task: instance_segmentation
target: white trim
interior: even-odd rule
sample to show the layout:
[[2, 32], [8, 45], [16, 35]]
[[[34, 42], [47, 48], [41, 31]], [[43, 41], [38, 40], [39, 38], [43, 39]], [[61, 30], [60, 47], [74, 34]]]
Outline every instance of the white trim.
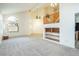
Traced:
[[50, 24], [45, 24], [43, 25], [45, 29], [46, 28], [60, 28], [60, 24], [58, 23], [54, 23]]
[[59, 40], [59, 37], [54, 36], [46, 35], [46, 37], [54, 39]]
[[52, 40], [46, 38], [42, 40], [48, 40], [46, 41], [52, 42], [58, 44], [59, 44], [59, 42]]
[[51, 32], [53, 33], [49, 32], [45, 32], [45, 34], [49, 34], [59, 36], [59, 33], [55, 33]]

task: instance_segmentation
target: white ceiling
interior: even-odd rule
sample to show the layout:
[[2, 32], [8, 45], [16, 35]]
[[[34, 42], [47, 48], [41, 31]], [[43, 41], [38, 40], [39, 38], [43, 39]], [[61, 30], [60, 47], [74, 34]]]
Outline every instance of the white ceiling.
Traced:
[[21, 12], [27, 10], [27, 11], [32, 8], [36, 8], [35, 7], [43, 4], [33, 3], [0, 3], [0, 13], [3, 14], [8, 14], [12, 13]]

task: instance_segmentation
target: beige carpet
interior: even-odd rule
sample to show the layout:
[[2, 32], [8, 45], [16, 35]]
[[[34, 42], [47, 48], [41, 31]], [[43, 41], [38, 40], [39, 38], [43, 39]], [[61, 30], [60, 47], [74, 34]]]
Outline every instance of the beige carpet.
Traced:
[[0, 55], [3, 56], [61, 56], [59, 55], [64, 56], [65, 56], [68, 55], [66, 56], [72, 55], [70, 56], [75, 55], [73, 56], [78, 55], [79, 55], [79, 50], [77, 49], [70, 48], [56, 44], [48, 41], [33, 37], [21, 37], [17, 38], [13, 38], [8, 40], [3, 41], [1, 45], [0, 43]]

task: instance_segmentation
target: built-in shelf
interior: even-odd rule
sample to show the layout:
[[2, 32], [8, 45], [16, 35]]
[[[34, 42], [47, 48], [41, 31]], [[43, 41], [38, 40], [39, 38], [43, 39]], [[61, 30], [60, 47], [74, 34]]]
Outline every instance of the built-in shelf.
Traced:
[[52, 40], [58, 42], [59, 42], [58, 38], [53, 38], [55, 37], [51, 38], [53, 37], [44, 37], [47, 39]]
[[55, 33], [51, 32], [53, 33], [49, 32], [45, 32], [45, 34], [47, 34], [59, 36], [59, 33]]
[[59, 41], [52, 40], [48, 38], [43, 39], [46, 40], [47, 40], [47, 41], [59, 44]]
[[59, 23], [55, 23], [57, 24], [45, 24], [46, 27], [44, 27], [44, 31], [45, 29], [44, 34], [44, 39], [52, 42], [57, 42], [55, 43], [59, 42], [59, 35], [60, 31], [58, 30], [60, 30], [59, 25]]
[[60, 42], [59, 41], [59, 33], [55, 33], [47, 32], [45, 34], [45, 38], [56, 41]]
[[49, 24], [45, 24], [43, 25], [45, 29], [46, 28], [59, 28], [60, 27], [60, 23], [53, 23]]

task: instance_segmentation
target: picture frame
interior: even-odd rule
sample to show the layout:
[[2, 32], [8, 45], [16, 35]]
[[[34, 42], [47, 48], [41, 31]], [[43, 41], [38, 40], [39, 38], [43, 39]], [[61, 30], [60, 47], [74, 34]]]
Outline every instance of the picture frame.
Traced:
[[19, 30], [19, 28], [18, 23], [11, 23], [9, 24], [8, 25], [8, 32], [18, 32]]

